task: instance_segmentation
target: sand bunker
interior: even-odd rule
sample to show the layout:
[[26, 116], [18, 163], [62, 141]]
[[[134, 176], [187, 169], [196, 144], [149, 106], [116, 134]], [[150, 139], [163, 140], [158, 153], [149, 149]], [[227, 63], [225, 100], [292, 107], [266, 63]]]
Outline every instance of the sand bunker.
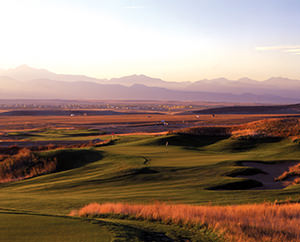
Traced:
[[293, 161], [293, 162], [270, 163], [268, 165], [267, 163], [253, 162], [248, 161], [246, 162], [242, 162], [243, 167], [244, 166], [257, 168], [266, 173], [267, 174], [259, 174], [247, 176], [238, 176], [241, 177], [251, 179], [261, 182], [264, 185], [261, 187], [253, 188], [257, 190], [266, 189], [281, 189], [288, 186], [290, 184], [289, 182], [279, 181], [275, 181], [275, 177], [276, 178], [281, 175], [284, 171], [288, 171], [289, 167], [296, 165], [298, 162]]

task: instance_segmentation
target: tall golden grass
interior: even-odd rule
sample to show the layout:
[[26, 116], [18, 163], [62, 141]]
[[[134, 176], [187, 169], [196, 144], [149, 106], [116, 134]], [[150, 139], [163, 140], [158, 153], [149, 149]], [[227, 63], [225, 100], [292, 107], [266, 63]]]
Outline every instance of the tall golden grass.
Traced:
[[159, 221], [165, 223], [172, 223], [180, 225], [194, 226], [199, 225], [204, 225], [224, 235], [225, 239], [229, 241], [234, 241], [243, 242], [247, 241], [264, 242], [270, 241], [275, 242], [283, 241], [290, 242], [295, 242], [300, 241], [300, 204], [293, 203], [281, 204], [270, 204], [270, 203], [246, 205], [218, 206], [198, 206], [179, 204], [157, 203], [148, 205], [121, 203], [106, 203], [102, 204], [94, 203], [89, 204], [78, 210], [71, 211], [70, 216], [93, 217], [99, 217], [112, 214], [129, 216], [138, 219], [144, 219], [154, 221]]
[[297, 164], [293, 166], [289, 167], [289, 170], [284, 172], [278, 177], [274, 180], [279, 181], [289, 180], [289, 183], [294, 184], [299, 184], [300, 182], [300, 163]]
[[224, 136], [226, 137], [231, 135], [231, 127], [219, 126], [209, 126], [207, 127], [195, 127], [179, 129], [180, 130], [169, 131], [170, 134], [186, 134], [204, 136]]
[[2, 156], [2, 158], [0, 161], [0, 183], [3, 183], [12, 181], [21, 180], [27, 178], [34, 177], [42, 174], [49, 173], [56, 170], [57, 162], [56, 158], [45, 158], [39, 157], [33, 152], [27, 148], [23, 148], [18, 151], [18, 153], [11, 155]]
[[247, 135], [252, 136], [275, 137], [291, 137], [299, 136], [300, 134], [300, 124], [299, 119], [293, 118], [280, 118], [278, 119], [268, 119], [252, 122], [245, 124], [234, 126], [233, 125], [232, 130], [231, 132], [233, 136], [245, 136]]
[[77, 148], [98, 147], [108, 145], [114, 142], [109, 139], [102, 141], [96, 143], [91, 141], [91, 142], [84, 144], [61, 145], [53, 144], [44, 145], [36, 146], [28, 148], [23, 148], [18, 146], [4, 147], [0, 147], [0, 183], [3, 183], [21, 180], [57, 171], [58, 165], [58, 161], [56, 157], [43, 157], [39, 155], [39, 151], [52, 150], [61, 150], [71, 148]]
[[255, 137], [288, 137], [294, 140], [299, 139], [300, 135], [300, 123], [299, 119], [293, 118], [275, 118], [273, 119], [267, 119], [251, 122], [245, 124], [228, 126], [220, 126], [202, 127], [198, 127], [186, 128], [178, 130], [172, 131], [169, 133], [187, 134], [205, 136], [229, 136], [238, 137], [242, 136]]

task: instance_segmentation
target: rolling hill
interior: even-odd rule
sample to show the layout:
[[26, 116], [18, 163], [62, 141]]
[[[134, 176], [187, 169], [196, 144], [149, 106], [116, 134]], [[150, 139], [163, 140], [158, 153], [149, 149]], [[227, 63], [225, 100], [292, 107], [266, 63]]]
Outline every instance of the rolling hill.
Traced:
[[[299, 204], [292, 203], [299, 201], [299, 184], [283, 185], [279, 187], [268, 187], [279, 183], [274, 181], [274, 174], [267, 172], [274, 166], [283, 168], [290, 164], [299, 163], [299, 143], [286, 138], [268, 138], [252, 139], [218, 136], [205, 136], [181, 134], [169, 134], [167, 135], [146, 135], [116, 136], [109, 145], [90, 148], [47, 150], [35, 153], [45, 158], [62, 157], [65, 165], [72, 164], [76, 156], [78, 163], [74, 166], [66, 166], [46, 174], [12, 182], [0, 184], [0, 226], [3, 232], [1, 238], [8, 241], [94, 241], [98, 237], [102, 241], [222, 241], [222, 235], [244, 236], [239, 241], [299, 241], [298, 216]], [[162, 217], [134, 216], [134, 209], [130, 209], [131, 213], [119, 214], [117, 208], [110, 213], [92, 214], [83, 214], [86, 205], [95, 202], [113, 210], [116, 203], [119, 208], [131, 206], [140, 207], [145, 212], [152, 211]], [[191, 209], [197, 210], [198, 217], [204, 214], [205, 220], [198, 221], [196, 216], [192, 216]], [[83, 218], [66, 216], [71, 212], [78, 210]], [[195, 226], [183, 222], [191, 218], [200, 224]], [[221, 205], [219, 206], [206, 206], [208, 213], [201, 213], [203, 207], [194, 205]], [[80, 130], [69, 130], [66, 134], [79, 134]], [[291, 201], [291, 204], [277, 205], [278, 201]], [[273, 216], [260, 216], [268, 210]], [[238, 234], [231, 228], [240, 228]], [[260, 205], [250, 205], [248, 204], [266, 202]], [[164, 211], [173, 218], [163, 216]], [[259, 165], [264, 168], [255, 168], [254, 165]], [[273, 179], [269, 185], [268, 176]], [[248, 205], [234, 206], [237, 204], [246, 204]], [[279, 214], [284, 216], [277, 220]], [[215, 222], [222, 226], [215, 226]], [[166, 141], [169, 145], [166, 149]], [[255, 126], [260, 128], [265, 126]], [[177, 219], [181, 215], [181, 220]]]

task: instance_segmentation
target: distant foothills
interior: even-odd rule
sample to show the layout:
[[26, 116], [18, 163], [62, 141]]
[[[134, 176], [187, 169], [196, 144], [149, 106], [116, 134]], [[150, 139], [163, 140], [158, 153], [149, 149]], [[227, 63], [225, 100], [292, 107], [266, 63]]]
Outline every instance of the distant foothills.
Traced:
[[295, 103], [300, 102], [300, 80], [296, 80], [280, 77], [274, 77], [263, 81], [259, 81], [243, 78], [235, 81], [222, 78], [208, 80], [206, 79], [195, 82], [168, 82], [157, 78], [153, 78], [143, 75], [135, 75], [118, 78], [106, 79], [99, 79], [81, 75], [76, 75], [58, 74], [42, 69], [36, 69], [26, 65], [22, 65], [14, 69], [0, 70], [0, 99], [72, 99], [125, 100], [167, 100], [190, 101], [224, 102], [259, 103]]

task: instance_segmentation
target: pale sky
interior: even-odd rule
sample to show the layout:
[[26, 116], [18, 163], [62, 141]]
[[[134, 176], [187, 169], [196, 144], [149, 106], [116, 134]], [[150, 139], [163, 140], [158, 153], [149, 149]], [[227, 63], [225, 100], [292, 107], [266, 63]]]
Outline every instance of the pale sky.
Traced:
[[261, 80], [274, 76], [281, 76], [300, 79], [300, 1], [296, 0], [50, 0], [0, 0], [0, 69], [13, 68], [19, 65], [25, 64], [38, 68], [44, 68], [57, 73], [80, 74], [102, 78], [117, 77], [134, 74], [143, 74], [169, 81], [196, 81], [201, 79], [223, 77], [233, 79], [245, 77]]

